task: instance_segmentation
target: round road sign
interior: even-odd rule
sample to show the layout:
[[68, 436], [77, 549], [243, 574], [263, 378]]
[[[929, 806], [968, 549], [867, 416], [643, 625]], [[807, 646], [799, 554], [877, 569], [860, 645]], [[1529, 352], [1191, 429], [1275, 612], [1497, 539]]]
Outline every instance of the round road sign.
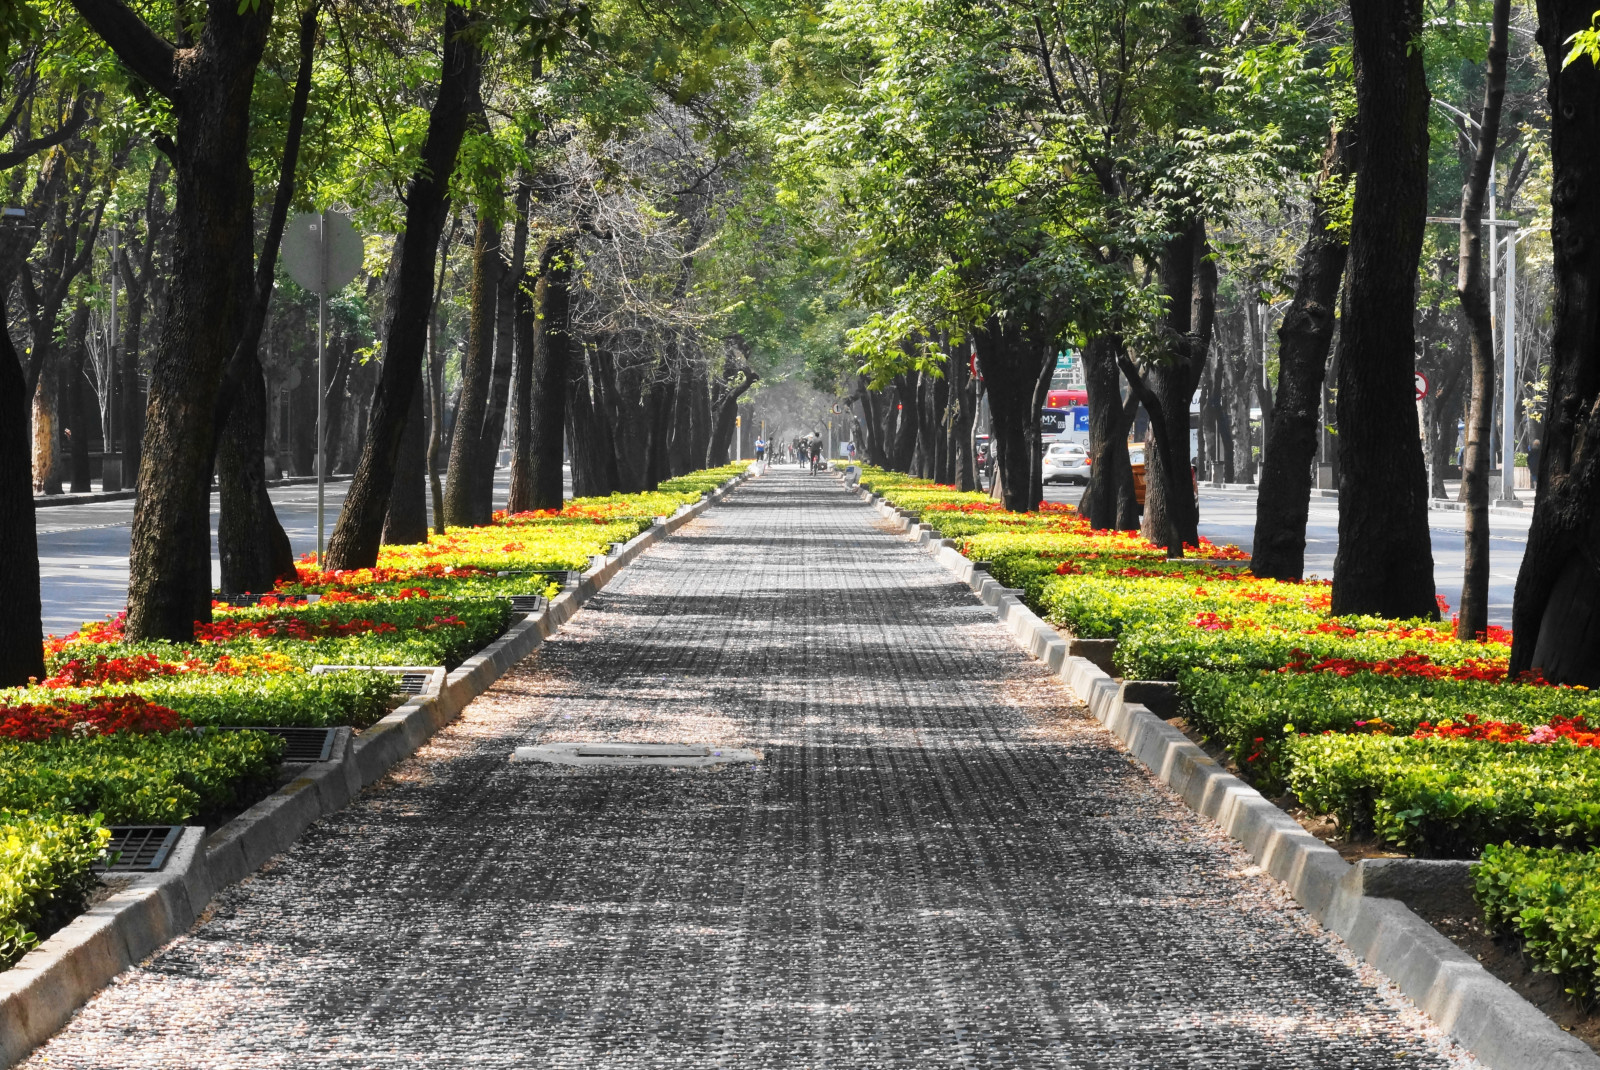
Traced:
[[1429, 382], [1425, 375], [1420, 372], [1414, 372], [1414, 380], [1415, 398], [1420, 401], [1427, 396], [1429, 388]]
[[[282, 255], [289, 274], [299, 285], [312, 292], [327, 295], [340, 290], [360, 273], [364, 255], [362, 240], [345, 213], [330, 211], [322, 213], [299, 213], [286, 224], [282, 240]], [[325, 219], [327, 232], [325, 240], [321, 230]]]

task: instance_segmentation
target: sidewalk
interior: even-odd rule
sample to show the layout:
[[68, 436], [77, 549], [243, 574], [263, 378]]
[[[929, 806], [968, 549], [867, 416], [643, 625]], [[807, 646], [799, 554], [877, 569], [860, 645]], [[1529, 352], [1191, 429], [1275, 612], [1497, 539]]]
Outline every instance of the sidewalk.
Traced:
[[[384, 783], [311, 830], [263, 873], [217, 898], [208, 921], [95, 999], [28, 1067], [175, 1067], [925, 1068], [935, 1067], [1216, 1068], [1470, 1067], [1430, 1025], [1312, 921], [1227, 838], [1161, 788], [930, 558], [890, 533], [833, 479], [777, 467], [631, 566], [564, 629]], [[517, 745], [602, 740], [711, 743], [763, 751], [760, 764], [716, 772], [568, 768], [507, 762]]]

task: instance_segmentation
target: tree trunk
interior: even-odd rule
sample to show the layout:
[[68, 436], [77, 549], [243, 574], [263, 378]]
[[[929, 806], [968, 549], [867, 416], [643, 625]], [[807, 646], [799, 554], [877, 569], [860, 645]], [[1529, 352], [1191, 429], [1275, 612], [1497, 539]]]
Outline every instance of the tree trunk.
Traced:
[[426, 455], [428, 436], [426, 422], [424, 388], [420, 381], [421, 369], [419, 365], [419, 381], [412, 392], [413, 397], [395, 468], [395, 483], [391, 490], [382, 536], [385, 545], [407, 545], [427, 542], [428, 536]]
[[[299, 64], [274, 201], [255, 271], [255, 280], [242, 330], [223, 376], [218, 396], [215, 428], [221, 432], [214, 447], [219, 489], [218, 548], [224, 592], [270, 591], [278, 579], [294, 580], [297, 576], [290, 544], [267, 493], [264, 451], [268, 413], [264, 372], [259, 359], [260, 342], [274, 286], [279, 248], [294, 190], [299, 150], [312, 77], [319, 4], [313, 3], [299, 13]], [[327, 427], [332, 430], [343, 428], [336, 408], [328, 412]]]
[[1039, 450], [1039, 411], [1034, 405], [1036, 389], [1046, 358], [1055, 361], [1054, 344], [1034, 339], [1012, 318], [991, 317], [973, 335], [988, 394], [992, 427], [991, 441], [996, 460], [996, 474], [1005, 508], [1015, 512], [1037, 511], [1038, 499], [1031, 496], [1033, 473]]
[[565, 438], [566, 408], [572, 361], [569, 328], [571, 248], [564, 243], [550, 243], [541, 259], [539, 278], [532, 297], [532, 341], [528, 388], [530, 420], [527, 430], [528, 498], [519, 508], [534, 509], [561, 509], [564, 503], [563, 448]]
[[1203, 220], [1191, 220], [1163, 251], [1159, 264], [1162, 286], [1168, 297], [1166, 326], [1171, 348], [1168, 360], [1150, 363], [1139, 373], [1124, 357], [1124, 370], [1149, 415], [1154, 449], [1146, 451], [1146, 495], [1143, 531], [1149, 542], [1166, 546], [1170, 557], [1181, 557], [1185, 546], [1198, 544], [1198, 513], [1194, 493], [1189, 440], [1189, 412], [1191, 399], [1205, 365], [1213, 327], [1216, 285], [1215, 267], [1209, 256]]
[[1428, 170], [1428, 92], [1420, 41], [1422, 30], [1422, 0], [1354, 0], [1350, 7], [1354, 44], [1358, 129], [1362, 144], [1362, 167], [1357, 175], [1338, 354], [1338, 422], [1341, 454], [1339, 539], [1333, 589], [1333, 613], [1437, 619], [1428, 514], [1427, 488], [1413, 390], [1416, 275], [1424, 227]]
[[1035, 383], [1029, 410], [1030, 425], [1034, 430], [1033, 444], [1029, 454], [1029, 477], [1028, 490], [1029, 500], [1036, 508], [1043, 503], [1042, 463], [1043, 453], [1041, 416], [1059, 360], [1059, 351], [1053, 343], [1046, 342], [1044, 346], [1045, 351]]
[[461, 397], [456, 410], [445, 488], [445, 512], [447, 524], [454, 526], [481, 526], [489, 523], [490, 515], [479, 495], [481, 468], [492, 460], [482, 452], [485, 417], [489, 403], [495, 360], [496, 314], [501, 277], [504, 272], [499, 221], [481, 212], [476, 226], [467, 345], [462, 358]]
[[448, 208], [448, 185], [469, 117], [480, 110], [481, 42], [470, 30], [471, 16], [465, 6], [452, 4], [445, 6], [442, 77], [418, 165], [409, 182], [406, 200], [406, 225], [385, 306], [388, 320], [384, 334], [384, 357], [363, 452], [329, 548], [329, 567], [345, 570], [375, 565], [404, 431], [421, 374], [433, 288], [433, 265]]
[[141, 465], [131, 539], [127, 634], [130, 639], [192, 640], [194, 622], [210, 617], [209, 493], [212, 471], [213, 411], [222, 370], [238, 340], [243, 317], [239, 296], [249, 291], [255, 191], [249, 164], [251, 94], [273, 14], [272, 0], [242, 7], [233, 0], [210, 0], [198, 43], [179, 52], [117, 0], [72, 0], [75, 7], [129, 68], [172, 104], [177, 129], [172, 150], [175, 199], [170, 298], [161, 336], [152, 361], [150, 399], [143, 451], [150, 463]]
[[[221, 571], [221, 589], [227, 593], [270, 592], [278, 579], [296, 577], [292, 548], [286, 534], [275, 521], [269, 530], [240, 531], [240, 527], [254, 524], [262, 506], [271, 511], [261, 444], [256, 442], [254, 450], [241, 450], [233, 428], [266, 427], [266, 384], [253, 348], [244, 355], [245, 365], [229, 419], [230, 432], [224, 435], [219, 445], [217, 458], [220, 506], [217, 540]], [[253, 499], [257, 505], [240, 509], [239, 498]]]
[[86, 338], [90, 311], [87, 302], [80, 300], [68, 324], [64, 371], [66, 375], [62, 421], [66, 455], [66, 475], [70, 479], [72, 493], [92, 493], [89, 449], [91, 439], [98, 423], [98, 409], [89, 399], [85, 376]]
[[1093, 528], [1101, 530], [1132, 530], [1138, 527], [1137, 506], [1127, 441], [1138, 406], [1137, 395], [1132, 393], [1125, 399], [1121, 393], [1122, 374], [1118, 366], [1123, 343], [1119, 337], [1102, 335], [1089, 339], [1083, 350], [1090, 425], [1088, 452], [1092, 460], [1090, 476], [1079, 505], [1079, 511]]
[[[1311, 468], [1317, 449], [1323, 384], [1335, 323], [1335, 305], [1348, 249], [1341, 235], [1331, 226], [1323, 196], [1314, 194], [1306, 244], [1301, 249], [1296, 292], [1280, 326], [1278, 394], [1269, 427], [1259, 490], [1250, 570], [1261, 578], [1302, 580], [1311, 480]], [[1330, 179], [1342, 179], [1357, 170], [1354, 135], [1348, 128], [1332, 132], [1319, 192], [1328, 191]]]
[[32, 461], [33, 485], [35, 492], [52, 496], [64, 493], [60, 452], [60, 395], [61, 361], [58, 354], [45, 364], [38, 377], [32, 404]]
[[608, 437], [604, 435], [597, 414], [590, 369], [591, 352], [586, 351], [570, 360], [567, 390], [567, 407], [570, 417], [569, 427], [573, 490], [575, 498], [610, 494], [619, 481], [615, 469], [615, 457]]
[[[1507, 74], [1507, 40], [1510, 0], [1494, 0], [1486, 62], [1484, 99], [1476, 152], [1462, 196], [1459, 274], [1457, 288], [1461, 312], [1470, 334], [1471, 392], [1463, 466], [1463, 490], [1466, 503], [1464, 573], [1457, 628], [1458, 638], [1475, 639], [1488, 628], [1488, 591], [1490, 580], [1489, 469], [1495, 388], [1493, 327], [1488, 279], [1483, 264], [1482, 219], [1496, 148]], [[1504, 432], [1515, 435], [1514, 426]]]
[[1538, 39], [1545, 52], [1549, 76], [1553, 267], [1555, 280], [1548, 400], [1544, 416], [1535, 508], [1514, 597], [1511, 673], [1537, 669], [1553, 683], [1600, 687], [1600, 573], [1596, 566], [1595, 546], [1600, 546], [1600, 160], [1593, 148], [1600, 143], [1600, 71], [1585, 57], [1563, 66], [1570, 36], [1589, 27], [1594, 8], [1584, 0], [1540, 0]]
[[30, 476], [29, 413], [31, 398], [22, 366], [5, 325], [0, 322], [0, 547], [0, 597], [7, 610], [0, 614], [0, 686], [20, 686], [45, 675], [42, 646], [42, 614], [35, 514]]
[[509, 262], [502, 265], [496, 311], [495, 357], [490, 380], [489, 397], [480, 434], [479, 454], [483, 462], [477, 470], [476, 506], [485, 517], [492, 517], [494, 481], [500, 447], [504, 437], [515, 358], [517, 341], [516, 320], [520, 288], [525, 284], [529, 210], [532, 188], [527, 176], [519, 172], [516, 185], [512, 247]]

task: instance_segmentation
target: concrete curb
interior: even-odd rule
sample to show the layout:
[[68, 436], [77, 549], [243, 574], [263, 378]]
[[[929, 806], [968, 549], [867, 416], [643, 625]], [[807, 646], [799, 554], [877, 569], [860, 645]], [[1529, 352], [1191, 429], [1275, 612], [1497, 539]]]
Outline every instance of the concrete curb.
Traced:
[[65, 1025], [79, 1007], [122, 972], [188, 930], [216, 892], [247, 877], [271, 857], [286, 850], [314, 820], [338, 810], [418, 748], [523, 658], [530, 654], [641, 553], [704, 512], [752, 474], [745, 472], [652, 526], [586, 571], [577, 587], [564, 591], [543, 609], [513, 624], [503, 635], [448, 674], [437, 694], [412, 698], [357, 737], [347, 728], [338, 734], [330, 760], [307, 765], [298, 777], [206, 837], [203, 828], [188, 827], [161, 872], [141, 875], [40, 944], [0, 977], [0, 1067], [11, 1067]]
[[1363, 894], [1364, 886], [1377, 883], [1364, 867], [1352, 866], [1245, 782], [1225, 770], [1193, 742], [1126, 693], [1125, 686], [1085, 658], [1069, 656], [1067, 640], [985, 572], [979, 571], [946, 540], [933, 540], [928, 525], [910, 521], [877, 495], [860, 492], [886, 519], [895, 522], [997, 613], [1021, 646], [1063, 679], [1115, 736], [1193, 810], [1213, 820], [1241, 843], [1261, 867], [1286, 884], [1296, 900], [1317, 920], [1344, 939], [1357, 955], [1387, 975], [1412, 1001], [1483, 1064], [1495, 1070], [1600, 1070], [1600, 1058], [1586, 1043], [1569, 1034], [1396, 899]]
[[[121, 491], [105, 492], [67, 493], [60, 495], [34, 495], [35, 509], [61, 506], [133, 500], [136, 496], [136, 491], [131, 489]], [[315, 485], [316, 476], [304, 477], [291, 477], [266, 481], [266, 486], [273, 488], [303, 485]], [[328, 484], [347, 482], [353, 477], [346, 476], [327, 479]], [[212, 493], [218, 488], [212, 486]]]

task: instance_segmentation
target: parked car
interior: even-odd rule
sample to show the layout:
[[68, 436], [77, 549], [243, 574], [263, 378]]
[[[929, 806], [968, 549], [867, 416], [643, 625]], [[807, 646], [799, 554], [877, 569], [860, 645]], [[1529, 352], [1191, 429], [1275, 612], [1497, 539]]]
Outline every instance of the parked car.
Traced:
[[1044, 455], [1041, 475], [1043, 483], [1088, 483], [1092, 462], [1083, 446], [1077, 443], [1062, 443], [1058, 442], [1047, 447]]

